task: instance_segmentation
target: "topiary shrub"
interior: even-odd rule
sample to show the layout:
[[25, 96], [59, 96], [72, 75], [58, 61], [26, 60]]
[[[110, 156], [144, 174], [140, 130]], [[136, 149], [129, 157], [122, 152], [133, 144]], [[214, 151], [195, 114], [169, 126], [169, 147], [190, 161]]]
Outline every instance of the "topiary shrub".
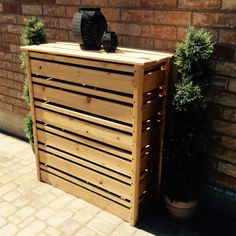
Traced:
[[[24, 28], [22, 34], [22, 40], [24, 45], [35, 45], [48, 42], [47, 41], [47, 32], [45, 26], [40, 20], [40, 19], [34, 16], [32, 18], [24, 20]], [[31, 112], [29, 112], [26, 117], [24, 121], [24, 128], [25, 134], [28, 139], [30, 143], [33, 143], [33, 136], [32, 121], [32, 117]], [[23, 98], [25, 102], [29, 103], [30, 101], [29, 90], [28, 81], [27, 77], [25, 77], [23, 87], [22, 98]], [[25, 71], [26, 67], [26, 55], [24, 51], [20, 55], [21, 66]]]
[[211, 76], [210, 59], [214, 49], [211, 40], [211, 35], [204, 29], [199, 30], [189, 26], [186, 38], [183, 42], [177, 44], [176, 49], [175, 62], [178, 72], [178, 78], [172, 96], [170, 107], [173, 124], [167, 135], [165, 149], [165, 194], [173, 201], [189, 201], [196, 200], [199, 196], [201, 192], [201, 188], [204, 178], [204, 169], [206, 161], [206, 152], [208, 132], [208, 127], [206, 94], [209, 90], [211, 81]]

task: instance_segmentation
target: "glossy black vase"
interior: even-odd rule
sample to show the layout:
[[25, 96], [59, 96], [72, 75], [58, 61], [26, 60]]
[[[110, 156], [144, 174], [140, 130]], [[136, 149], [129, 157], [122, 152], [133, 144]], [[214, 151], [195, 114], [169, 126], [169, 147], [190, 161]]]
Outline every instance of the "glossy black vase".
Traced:
[[93, 50], [98, 50], [101, 48], [103, 32], [107, 30], [107, 23], [105, 18], [101, 12], [99, 8], [80, 8], [76, 14], [74, 16], [72, 23], [72, 32], [75, 38], [80, 44], [82, 49]]
[[118, 40], [117, 36], [115, 32], [104, 32], [102, 39], [102, 42], [104, 50], [108, 52], [115, 52], [116, 49], [118, 45]]

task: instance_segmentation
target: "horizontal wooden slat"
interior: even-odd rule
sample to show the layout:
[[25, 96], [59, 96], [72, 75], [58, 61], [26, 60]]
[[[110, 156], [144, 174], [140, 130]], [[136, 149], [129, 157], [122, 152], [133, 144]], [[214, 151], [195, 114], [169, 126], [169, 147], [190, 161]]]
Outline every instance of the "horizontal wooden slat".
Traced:
[[114, 70], [120, 71], [133, 73], [134, 71], [134, 66], [126, 64], [108, 62], [99, 60], [92, 60], [72, 57], [55, 55], [53, 54], [40, 53], [34, 52], [30, 52], [30, 57], [36, 58], [53, 61], [58, 62], [68, 63], [77, 65], [81, 65], [86, 66], [98, 68], [108, 68]]
[[72, 132], [98, 141], [104, 143], [112, 145], [117, 147], [123, 149], [131, 151], [132, 149], [132, 136], [128, 134], [96, 125], [96, 124], [85, 122], [87, 121], [82, 121], [72, 117], [68, 117], [57, 113], [45, 110], [46, 109], [35, 108], [36, 117], [37, 121], [49, 124]]
[[69, 193], [74, 195], [74, 196], [82, 198], [90, 203], [109, 211], [110, 212], [115, 214], [123, 219], [127, 221], [129, 221], [129, 209], [122, 206], [93, 192], [92, 192], [77, 185], [72, 182], [67, 181], [64, 179], [49, 173], [45, 171], [41, 170], [41, 180], [52, 185], [61, 189]]
[[39, 85], [33, 83], [34, 98], [42, 99], [46, 101], [50, 101], [59, 104], [81, 110], [87, 112], [107, 117], [116, 120], [127, 123], [132, 123], [132, 107], [127, 106], [107, 101], [102, 100], [88, 96], [85, 96], [64, 91], [57, 89]]
[[[81, 165], [86, 166], [86, 167], [94, 170], [104, 174], [120, 180], [128, 184], [130, 184], [131, 181], [129, 177], [122, 175], [113, 170], [106, 169], [100, 166], [90, 162], [69, 154], [58, 150], [54, 148], [40, 144], [38, 146], [40, 150], [51, 153], [51, 154], [59, 156], [70, 161], [72, 161]], [[40, 157], [42, 156], [41, 154]], [[42, 161], [41, 158], [40, 160]]]
[[156, 71], [150, 72], [145, 75], [144, 78], [144, 83], [143, 92], [145, 93], [151, 90], [157, 89], [159, 86], [163, 85], [164, 81], [164, 72], [162, 70], [158, 70]]
[[67, 139], [68, 138], [63, 138], [56, 135], [45, 132], [41, 130], [38, 130], [38, 138], [39, 142], [42, 142], [43, 144], [51, 146], [63, 151], [67, 152], [80, 157], [84, 159], [105, 167], [109, 169], [112, 169], [116, 171], [125, 175], [130, 176], [131, 169], [130, 162], [124, 160], [112, 155], [85, 145], [84, 144], [75, 142]]
[[66, 160], [60, 158], [54, 155], [45, 152], [39, 151], [39, 157], [41, 161], [47, 165], [57, 169], [63, 172], [68, 173], [71, 175], [90, 183], [101, 188], [114, 193], [126, 199], [130, 199], [131, 194], [130, 193], [130, 186], [126, 184], [107, 176], [93, 170], [87, 168]]
[[82, 84], [110, 90], [115, 91], [132, 94], [133, 90], [133, 76], [109, 72], [96, 70], [91, 70], [74, 66], [65, 65], [56, 63], [47, 62], [36, 60], [31, 60], [31, 73], [44, 76], [71, 82]]
[[34, 101], [35, 106], [40, 107], [53, 111], [63, 114], [73, 117], [78, 118], [84, 120], [88, 120], [94, 123], [95, 123], [112, 128], [127, 132], [131, 133], [133, 132], [133, 128], [129, 126], [121, 124], [104, 119], [93, 116], [76, 111], [75, 111], [61, 107], [46, 102]]
[[114, 100], [120, 102], [128, 103], [129, 104], [133, 104], [133, 98], [131, 97], [119, 95], [114, 93], [106, 92], [95, 89], [88, 88], [76, 85], [72, 85], [67, 83], [55, 81], [54, 79], [50, 78], [46, 79], [42, 78], [38, 78], [33, 76], [32, 79], [33, 82], [39, 83], [45, 85], [53, 86], [54, 87], [61, 88], [69, 90], [86, 94], [103, 98]]
[[94, 141], [77, 135], [66, 132], [63, 130], [52, 127], [46, 124], [47, 125], [38, 124], [37, 122], [37, 128], [53, 133], [56, 135], [62, 136], [68, 139], [70, 139], [83, 144], [93, 147], [97, 149], [123, 158], [129, 161], [132, 159], [131, 153], [125, 151], [108, 145], [107, 144], [103, 144], [99, 142]]

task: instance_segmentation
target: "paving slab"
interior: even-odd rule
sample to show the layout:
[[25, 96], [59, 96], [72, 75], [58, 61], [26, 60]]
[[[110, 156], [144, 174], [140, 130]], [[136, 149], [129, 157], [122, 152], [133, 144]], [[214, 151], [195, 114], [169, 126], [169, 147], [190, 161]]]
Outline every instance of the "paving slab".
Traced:
[[24, 141], [0, 132], [0, 236], [9, 236], [13, 235], [20, 236], [33, 236], [50, 235], [55, 236], [60, 235], [65, 236], [70, 235], [89, 236], [108, 236], [112, 235], [125, 236], [149, 236], [154, 235], [130, 225], [118, 217], [113, 215], [108, 212], [90, 204], [83, 200], [75, 197], [47, 184], [37, 181], [34, 155], [31, 148], [31, 145]]

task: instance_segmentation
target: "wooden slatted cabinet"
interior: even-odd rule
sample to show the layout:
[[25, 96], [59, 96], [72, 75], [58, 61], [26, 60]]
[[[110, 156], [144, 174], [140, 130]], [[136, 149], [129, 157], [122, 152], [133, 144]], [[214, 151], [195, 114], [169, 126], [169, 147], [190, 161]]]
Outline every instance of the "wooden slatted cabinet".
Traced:
[[160, 184], [162, 160], [161, 156], [165, 110], [165, 90], [167, 86], [171, 54], [121, 48], [115, 53], [107, 53], [103, 51], [82, 51], [78, 44], [66, 43], [50, 43], [37, 46], [27, 46], [22, 48], [27, 54], [27, 66], [33, 119], [34, 143], [38, 177], [42, 181], [53, 185], [117, 215], [134, 225], [142, 211], [142, 205], [150, 201], [153, 192]]

